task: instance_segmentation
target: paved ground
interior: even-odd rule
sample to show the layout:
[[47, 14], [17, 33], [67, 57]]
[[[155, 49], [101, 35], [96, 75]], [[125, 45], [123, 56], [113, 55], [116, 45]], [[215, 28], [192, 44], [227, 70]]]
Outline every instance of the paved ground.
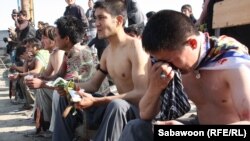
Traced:
[[23, 105], [14, 105], [10, 103], [10, 100], [8, 95], [8, 91], [0, 91], [0, 141], [51, 141], [51, 139], [49, 139], [38, 137], [25, 137], [24, 135], [34, 130], [35, 128], [35, 124], [31, 118], [32, 112], [32, 111], [25, 110], [27, 111], [18, 111], [18, 107], [19, 108]]
[[[1, 91], [0, 89], [0, 141], [51, 141], [51, 139], [49, 139], [38, 137], [25, 137], [24, 135], [28, 133], [29, 132], [34, 131], [35, 127], [35, 124], [31, 118], [32, 113], [31, 109], [29, 112], [28, 110], [22, 111], [18, 111], [18, 108], [22, 107], [22, 104], [18, 105], [14, 105], [10, 103], [10, 100], [8, 95], [8, 91]], [[182, 117], [188, 117], [192, 114], [196, 114], [195, 111], [195, 107], [192, 103], [191, 105], [192, 105], [191, 111]]]

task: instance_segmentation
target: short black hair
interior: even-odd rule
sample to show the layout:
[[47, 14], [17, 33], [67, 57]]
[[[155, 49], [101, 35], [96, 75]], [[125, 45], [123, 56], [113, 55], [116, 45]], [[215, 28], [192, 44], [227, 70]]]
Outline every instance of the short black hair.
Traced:
[[28, 43], [29, 45], [30, 43], [33, 48], [35, 47], [39, 49], [43, 48], [42, 47], [41, 41], [39, 39], [35, 38], [28, 38], [26, 40], [25, 38], [26, 45]]
[[148, 19], [152, 17], [156, 12], [152, 11], [150, 11], [146, 13], [146, 16]]
[[162, 49], [175, 50], [179, 49], [183, 45], [187, 38], [188, 37], [192, 35], [199, 35], [198, 31], [190, 19], [185, 15], [179, 12], [171, 10], [162, 10], [158, 12], [151, 18], [150, 18], [145, 27], [142, 36], [142, 42], [143, 46], [147, 52], [152, 52], [162, 50]]
[[3, 40], [6, 44], [8, 42], [8, 38], [6, 37], [4, 37]]
[[26, 47], [20, 46], [21, 47], [17, 47], [16, 52], [16, 57], [18, 57], [18, 58], [26, 52]]
[[124, 28], [124, 29], [126, 33], [131, 33], [131, 32], [138, 36], [141, 36], [144, 28], [141, 24], [134, 24], [130, 25], [128, 27]]
[[95, 2], [94, 6], [94, 10], [95, 9], [99, 8], [104, 9], [110, 14], [112, 15], [110, 16], [115, 16], [122, 15], [124, 19], [123, 24], [124, 25], [125, 25], [127, 18], [127, 10], [125, 2], [124, 2], [120, 0], [106, 0], [102, 1], [99, 1]]
[[73, 16], [67, 15], [69, 16], [64, 16], [56, 20], [55, 24], [56, 24], [58, 31], [59, 34], [61, 38], [68, 36], [73, 45], [79, 42], [84, 38], [82, 37], [86, 34], [86, 30], [83, 21]]

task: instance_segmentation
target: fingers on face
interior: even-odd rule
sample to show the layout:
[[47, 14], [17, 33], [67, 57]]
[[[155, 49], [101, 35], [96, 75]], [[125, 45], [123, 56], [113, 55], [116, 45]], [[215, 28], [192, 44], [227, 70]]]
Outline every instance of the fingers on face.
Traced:
[[173, 78], [174, 74], [173, 68], [168, 64], [164, 64], [161, 66], [162, 70], [161, 68], [162, 73], [161, 71], [161, 76], [162, 78], [166, 78], [170, 79]]

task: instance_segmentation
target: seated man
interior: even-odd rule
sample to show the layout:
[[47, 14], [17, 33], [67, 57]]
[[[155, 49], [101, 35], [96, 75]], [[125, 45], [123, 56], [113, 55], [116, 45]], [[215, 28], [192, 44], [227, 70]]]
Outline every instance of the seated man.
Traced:
[[[128, 121], [139, 117], [139, 113], [137, 107], [140, 99], [145, 92], [148, 82], [147, 72], [149, 65], [149, 56], [143, 49], [141, 45], [141, 40], [131, 37], [124, 32], [124, 26], [126, 19], [126, 7], [124, 3], [120, 1], [107, 2], [99, 1], [94, 4], [98, 38], [109, 40], [109, 45], [104, 51], [100, 60], [100, 64], [97, 68], [98, 70], [90, 80], [84, 83], [79, 83], [78, 86], [84, 89], [86, 93], [78, 93], [82, 96], [82, 100], [76, 104], [77, 108], [83, 109], [87, 112], [93, 108], [97, 107], [96, 111], [105, 107], [104, 114], [99, 117], [101, 123], [94, 138], [97, 141], [105, 141], [109, 140], [114, 141], [118, 140], [124, 127]], [[98, 97], [93, 97], [90, 93], [96, 92], [107, 75], [111, 75], [110, 76], [117, 88], [118, 93], [114, 96]], [[93, 118], [97, 116], [93, 114]]]
[[[27, 86], [32, 89], [33, 88], [38, 88], [40, 89], [36, 89], [36, 103], [42, 114], [44, 114], [44, 117], [47, 117], [47, 120], [44, 121], [45, 123], [49, 123], [49, 127], [53, 129], [54, 121], [54, 109], [55, 111], [54, 105], [57, 105], [58, 103], [54, 104], [55, 100], [53, 100], [58, 94], [55, 93], [55, 90], [52, 94], [52, 90], [45, 88], [41, 87], [43, 82], [41, 79], [45, 80], [49, 80], [52, 75], [57, 73], [62, 65], [63, 65], [64, 55], [65, 52], [63, 50], [59, 50], [56, 46], [55, 37], [55, 27], [51, 26], [44, 27], [41, 33], [42, 36], [41, 41], [44, 48], [50, 52], [50, 55], [48, 65], [45, 71], [41, 74], [39, 74], [39, 78], [37, 78], [27, 79], [26, 82]], [[39, 134], [36, 136], [51, 135], [51, 132], [44, 132], [44, 134]], [[43, 123], [43, 118], [39, 121]], [[46, 129], [49, 128], [47, 124]], [[51, 107], [53, 103], [53, 107], [51, 109]], [[39, 124], [42, 125], [42, 123]], [[54, 130], [49, 130], [52, 131]]]
[[[249, 69], [250, 65], [250, 58], [246, 47], [234, 39], [226, 36], [222, 36], [218, 38], [210, 38], [207, 34], [199, 33], [190, 19], [184, 15], [178, 12], [169, 10], [162, 10], [150, 19], [145, 28], [142, 37], [143, 46], [150, 55], [157, 59], [158, 62], [154, 64], [151, 70], [150, 82], [147, 92], [140, 102], [140, 115], [142, 120], [150, 120], [154, 118], [159, 108], [159, 94], [169, 83], [173, 79], [174, 75], [173, 68], [177, 68], [181, 71], [185, 90], [189, 98], [193, 101], [197, 108], [197, 119], [188, 123], [205, 124], [249, 124], [250, 118], [250, 89], [248, 86], [248, 82], [250, 79]], [[148, 134], [146, 129], [151, 128], [145, 124], [137, 124], [135, 121], [127, 124], [122, 135], [119, 141], [128, 140], [153, 140], [152, 131]], [[159, 121], [155, 124], [165, 125], [174, 124], [183, 124], [182, 122], [175, 120], [170, 120], [166, 121]], [[142, 138], [141, 133], [133, 134], [131, 133], [138, 128], [139, 125], [145, 132], [141, 131], [143, 135], [148, 135], [147, 138]], [[165, 73], [165, 77], [161, 75]]]

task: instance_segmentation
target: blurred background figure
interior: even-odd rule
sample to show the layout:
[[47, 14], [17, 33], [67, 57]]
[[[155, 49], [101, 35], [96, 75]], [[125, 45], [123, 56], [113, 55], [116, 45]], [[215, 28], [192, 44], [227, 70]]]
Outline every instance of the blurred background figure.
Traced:
[[95, 23], [94, 12], [93, 5], [94, 7], [94, 1], [92, 0], [88, 0], [88, 4], [89, 8], [87, 9], [86, 16], [88, 20], [89, 24], [88, 31], [87, 30], [88, 41], [90, 41], [94, 38], [96, 37], [97, 31]]
[[181, 8], [181, 12], [190, 18], [194, 24], [195, 24], [197, 20], [196, 19], [193, 14], [191, 5], [187, 4], [183, 5]]
[[36, 31], [34, 27], [33, 26], [33, 25], [29, 20], [27, 16], [27, 11], [23, 10], [21, 10], [17, 15], [12, 13], [12, 17], [15, 23], [16, 28], [15, 30], [17, 33], [17, 38], [20, 42], [24, 40], [24, 39], [31, 38], [35, 37]]
[[38, 29], [36, 31], [36, 38], [40, 40], [42, 39], [42, 32], [45, 26], [44, 22], [42, 21], [38, 21], [38, 26], [37, 24]]
[[[89, 23], [84, 11], [83, 7], [79, 6], [81, 5], [76, 4], [76, 0], [65, 0], [68, 5], [65, 10], [64, 12], [64, 16], [72, 16], [76, 17], [76, 18], [81, 20], [83, 22], [83, 26], [85, 29], [87, 31], [89, 26]], [[81, 43], [86, 44], [88, 41], [87, 32], [86, 31], [85, 36], [84, 34], [82, 38], [83, 42]]]

